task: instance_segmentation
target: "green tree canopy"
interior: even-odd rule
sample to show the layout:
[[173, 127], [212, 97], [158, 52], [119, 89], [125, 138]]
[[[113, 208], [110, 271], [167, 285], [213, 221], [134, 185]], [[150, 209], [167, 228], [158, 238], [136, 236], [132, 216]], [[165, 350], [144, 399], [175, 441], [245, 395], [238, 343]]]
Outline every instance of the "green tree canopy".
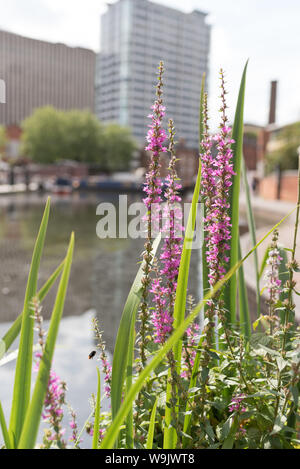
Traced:
[[0, 151], [2, 151], [4, 146], [5, 146], [7, 140], [5, 127], [4, 126], [0, 126]]
[[73, 110], [71, 111], [62, 113], [64, 136], [64, 158], [81, 162], [96, 163], [102, 164], [105, 163], [104, 154], [104, 127], [94, 115], [88, 111]]
[[296, 169], [298, 168], [298, 149], [300, 145], [300, 121], [295, 123], [287, 126], [280, 130], [277, 135], [273, 143], [273, 148], [267, 155], [267, 169], [271, 171], [276, 168], [280, 167], [281, 170]]
[[22, 150], [25, 155], [40, 163], [54, 163], [58, 161], [67, 159], [90, 164], [96, 164], [104, 169], [113, 170], [125, 170], [129, 168], [135, 145], [130, 130], [115, 124], [103, 125], [91, 112], [78, 110], [68, 111], [55, 110], [52, 106], [38, 109], [22, 123], [23, 133], [22, 137], [23, 145]]
[[22, 136], [22, 152], [27, 156], [39, 163], [53, 163], [60, 159], [64, 159], [64, 150], [65, 146], [64, 139], [64, 126], [63, 113], [51, 107], [45, 107], [43, 108], [36, 109], [32, 115], [23, 121], [22, 126], [23, 133]]
[[137, 145], [132, 136], [131, 131], [129, 128], [119, 126], [118, 124], [113, 123], [105, 126], [104, 135], [104, 153], [108, 170], [124, 170], [128, 169], [133, 153], [137, 149]]

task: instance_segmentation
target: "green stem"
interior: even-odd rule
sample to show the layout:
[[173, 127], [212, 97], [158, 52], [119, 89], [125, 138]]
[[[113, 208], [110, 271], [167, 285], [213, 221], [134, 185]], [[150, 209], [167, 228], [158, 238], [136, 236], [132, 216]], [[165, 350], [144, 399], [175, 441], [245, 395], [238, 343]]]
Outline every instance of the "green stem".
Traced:
[[294, 279], [294, 268], [296, 252], [297, 242], [298, 229], [299, 225], [300, 205], [300, 155], [299, 153], [298, 176], [298, 196], [297, 203], [296, 218], [294, 232], [294, 239], [293, 243], [291, 263], [289, 265], [289, 272], [288, 295], [288, 304], [285, 311], [284, 330], [282, 349], [282, 353], [284, 354], [286, 346], [287, 336], [287, 331], [290, 313], [293, 308], [293, 300], [292, 296], [294, 285], [293, 287]]

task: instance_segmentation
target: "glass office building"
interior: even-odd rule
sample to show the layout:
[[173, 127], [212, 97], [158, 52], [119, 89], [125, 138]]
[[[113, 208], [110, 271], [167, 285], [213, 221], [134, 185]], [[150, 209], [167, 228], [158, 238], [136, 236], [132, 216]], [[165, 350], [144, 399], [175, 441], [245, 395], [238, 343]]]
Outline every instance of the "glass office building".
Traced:
[[210, 41], [210, 27], [206, 22], [206, 13], [196, 10], [190, 13], [186, 13], [146, 0], [120, 0], [113, 4], [109, 4], [106, 12], [101, 19], [101, 38], [100, 53], [97, 59], [96, 74], [95, 111], [100, 120], [107, 122], [114, 121], [132, 128], [134, 135], [142, 146], [144, 142], [149, 122], [147, 117], [154, 98], [157, 68], [160, 60], [164, 61], [166, 70], [164, 78], [165, 85], [164, 100], [167, 107], [167, 118], [173, 118], [177, 129], [177, 139], [184, 139], [188, 147], [198, 148], [199, 101], [202, 75], [208, 72]]

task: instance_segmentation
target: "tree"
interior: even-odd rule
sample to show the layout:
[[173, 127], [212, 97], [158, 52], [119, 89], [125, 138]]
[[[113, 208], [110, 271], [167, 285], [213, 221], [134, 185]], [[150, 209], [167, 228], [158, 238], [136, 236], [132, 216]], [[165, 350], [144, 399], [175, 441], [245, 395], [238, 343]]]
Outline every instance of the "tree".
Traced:
[[297, 169], [298, 167], [298, 149], [300, 145], [300, 121], [290, 125], [285, 126], [282, 130], [279, 131], [275, 139], [272, 143], [271, 149], [267, 155], [267, 170], [271, 171], [276, 168], [279, 168], [280, 170]]
[[49, 163], [53, 163], [65, 157], [64, 151], [65, 147], [64, 124], [63, 113], [51, 107], [45, 107], [43, 108], [36, 109], [32, 115], [24, 120], [22, 124], [22, 128], [23, 132], [22, 137], [22, 152], [27, 156], [33, 159], [35, 162], [48, 164]]
[[105, 164], [104, 149], [105, 142], [103, 125], [99, 121], [94, 115], [87, 111], [74, 110], [74, 111], [65, 112], [63, 115], [65, 153], [65, 158], [68, 159], [83, 162]]
[[137, 144], [133, 138], [130, 129], [121, 126], [115, 123], [105, 125], [104, 136], [104, 153], [106, 161], [107, 168], [112, 171], [121, 170], [128, 170], [130, 167], [130, 163], [132, 159], [133, 153], [137, 148]]
[[131, 160], [136, 144], [129, 129], [122, 127], [117, 124], [111, 124], [104, 126], [91, 112], [78, 110], [68, 111], [60, 111], [51, 107], [39, 108], [22, 123], [23, 135], [22, 134], [23, 145], [22, 149], [24, 154], [39, 163], [54, 163], [63, 159], [67, 159], [90, 164], [96, 164], [105, 170], [129, 170]]
[[7, 141], [6, 132], [5, 127], [4, 126], [0, 126], [0, 154], [2, 153]]

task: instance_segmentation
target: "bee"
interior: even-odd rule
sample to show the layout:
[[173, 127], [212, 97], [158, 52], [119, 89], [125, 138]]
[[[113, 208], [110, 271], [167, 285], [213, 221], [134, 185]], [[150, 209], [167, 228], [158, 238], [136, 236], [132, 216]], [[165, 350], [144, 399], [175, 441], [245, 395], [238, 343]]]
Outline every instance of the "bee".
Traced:
[[89, 359], [93, 359], [96, 354], [96, 351], [92, 351], [89, 355], [88, 359], [89, 357]]

